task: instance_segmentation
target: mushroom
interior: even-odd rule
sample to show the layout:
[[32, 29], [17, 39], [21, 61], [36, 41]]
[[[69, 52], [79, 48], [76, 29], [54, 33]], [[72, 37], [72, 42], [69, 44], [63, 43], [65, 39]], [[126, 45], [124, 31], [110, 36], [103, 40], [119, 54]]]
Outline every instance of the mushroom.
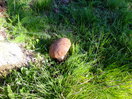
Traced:
[[70, 40], [67, 38], [61, 38], [57, 40], [50, 46], [50, 48], [49, 53], [50, 57], [58, 60], [59, 61], [63, 61], [66, 56], [66, 55], [70, 48], [71, 44]]

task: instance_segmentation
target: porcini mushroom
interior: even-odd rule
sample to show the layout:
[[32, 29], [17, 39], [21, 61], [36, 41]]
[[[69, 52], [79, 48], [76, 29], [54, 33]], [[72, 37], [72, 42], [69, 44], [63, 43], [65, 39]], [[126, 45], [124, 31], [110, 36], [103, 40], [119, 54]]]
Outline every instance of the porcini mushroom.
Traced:
[[58, 60], [59, 61], [63, 61], [66, 56], [66, 55], [70, 48], [71, 44], [70, 40], [67, 38], [61, 38], [57, 40], [50, 46], [50, 48], [49, 53], [50, 57]]

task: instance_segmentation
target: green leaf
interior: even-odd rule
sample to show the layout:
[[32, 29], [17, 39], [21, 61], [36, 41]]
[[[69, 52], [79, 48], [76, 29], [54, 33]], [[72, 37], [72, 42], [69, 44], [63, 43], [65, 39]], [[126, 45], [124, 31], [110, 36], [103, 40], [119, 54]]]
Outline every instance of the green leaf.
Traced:
[[15, 99], [15, 97], [10, 85], [7, 85], [7, 87], [8, 97], [11, 99]]

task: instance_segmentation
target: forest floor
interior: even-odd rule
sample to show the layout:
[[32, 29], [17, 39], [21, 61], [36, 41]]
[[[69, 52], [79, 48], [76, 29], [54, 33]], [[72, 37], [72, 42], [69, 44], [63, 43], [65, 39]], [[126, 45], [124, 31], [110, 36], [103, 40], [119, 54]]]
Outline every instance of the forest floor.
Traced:
[[[8, 0], [6, 6], [6, 17], [0, 17], [0, 26], [5, 28], [8, 35], [8, 41], [20, 43], [24, 43], [26, 49], [33, 50], [35, 53], [35, 59], [38, 60], [34, 63], [31, 62], [29, 67], [23, 67], [18, 70], [12, 70], [10, 74], [0, 79], [0, 99], [67, 99], [131, 99], [132, 97], [132, 33], [131, 29], [132, 25], [132, 15], [131, 11], [132, 3], [128, 0], [61, 0], [21, 0]], [[57, 39], [62, 37], [66, 37], [70, 39], [72, 43], [68, 56], [66, 60], [62, 62], [58, 62], [50, 58], [49, 53], [49, 48], [52, 42]]]

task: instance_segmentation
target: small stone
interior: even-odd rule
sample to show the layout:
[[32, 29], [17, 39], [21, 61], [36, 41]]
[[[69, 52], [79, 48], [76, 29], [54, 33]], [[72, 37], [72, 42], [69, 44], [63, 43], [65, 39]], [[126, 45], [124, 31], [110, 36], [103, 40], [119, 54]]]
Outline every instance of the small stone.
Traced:
[[18, 45], [14, 43], [2, 42], [0, 42], [0, 67], [4, 65], [11, 64], [12, 65], [22, 63], [24, 58], [24, 53], [23, 55], [22, 51]]
[[19, 68], [23, 66], [28, 66], [28, 64], [31, 60], [32, 56], [31, 58], [29, 51], [27, 54], [17, 43], [5, 42], [0, 42], [0, 77], [2, 73], [3, 75], [3, 72], [5, 72], [9, 73], [9, 70], [11, 70], [15, 68]]
[[70, 40], [67, 38], [61, 38], [57, 40], [50, 46], [50, 48], [49, 53], [50, 57], [58, 60], [59, 61], [63, 61], [66, 56], [66, 55], [70, 48], [71, 44]]

